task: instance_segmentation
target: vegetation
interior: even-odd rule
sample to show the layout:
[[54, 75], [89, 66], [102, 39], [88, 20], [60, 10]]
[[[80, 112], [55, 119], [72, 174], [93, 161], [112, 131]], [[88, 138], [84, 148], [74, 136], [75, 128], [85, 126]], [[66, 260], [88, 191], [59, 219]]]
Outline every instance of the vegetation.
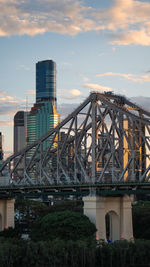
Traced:
[[138, 267], [136, 266], [144, 267], [149, 266], [150, 260], [150, 241], [144, 240], [146, 241], [138, 240], [133, 243], [133, 242], [122, 241], [111, 244], [108, 244], [103, 242], [97, 245], [93, 242], [89, 243], [85, 241], [80, 240], [74, 241], [71, 240], [67, 241], [58, 239], [54, 240], [36, 242], [20, 240], [10, 239], [4, 239], [0, 238], [0, 266], [7, 267], [63, 267], [121, 267]]
[[[65, 201], [57, 204], [49, 207], [36, 201], [26, 201], [22, 200], [16, 202], [16, 208], [17, 212], [16, 223], [17, 227], [14, 229], [11, 228], [0, 233], [0, 266], [7, 267], [70, 267], [142, 267], [146, 267], [150, 266], [150, 240], [135, 239], [134, 243], [124, 240], [109, 244], [102, 241], [97, 243], [93, 237], [96, 230], [94, 225], [90, 223], [87, 217], [82, 214], [82, 202], [71, 201], [73, 202]], [[133, 217], [134, 237], [139, 238], [150, 239], [150, 232], [149, 228], [150, 222], [150, 202], [146, 201], [140, 201], [133, 205]], [[30, 230], [31, 239], [27, 240], [19, 238], [23, 230], [18, 227], [23, 224]]]
[[33, 226], [30, 236], [32, 240], [53, 240], [57, 238], [59, 238], [65, 240], [79, 240], [79, 239], [83, 240], [88, 238], [92, 238], [96, 232], [96, 228], [94, 224], [90, 222], [89, 218], [82, 214], [83, 213], [68, 211], [63, 211], [59, 212], [56, 212], [48, 214], [45, 216], [36, 221], [36, 222]]
[[138, 201], [137, 203], [133, 205], [133, 223], [134, 237], [140, 239], [145, 239], [150, 240], [150, 201]]
[[46, 215], [57, 211], [63, 211], [68, 210], [80, 212], [83, 212], [83, 202], [81, 201], [64, 201], [62, 200], [57, 202], [50, 206], [48, 206], [45, 204], [38, 201], [31, 200], [17, 199], [15, 202], [15, 215], [16, 213], [15, 220], [15, 225], [17, 229], [19, 228], [23, 232], [30, 232], [34, 223], [37, 219], [41, 218]]

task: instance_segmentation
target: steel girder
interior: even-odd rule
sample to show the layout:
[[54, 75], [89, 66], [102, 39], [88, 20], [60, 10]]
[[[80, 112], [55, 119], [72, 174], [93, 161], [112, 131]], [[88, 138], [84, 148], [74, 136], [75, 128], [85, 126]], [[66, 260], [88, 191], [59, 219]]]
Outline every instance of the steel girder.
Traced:
[[0, 169], [0, 181], [1, 185], [10, 183], [17, 184], [31, 185], [38, 184], [47, 185], [62, 184], [86, 184], [128, 182], [138, 182], [149, 181], [150, 175], [150, 113], [139, 107], [124, 97], [110, 93], [101, 94], [99, 93], [91, 93], [89, 97], [75, 110], [55, 128], [49, 132], [43, 137], [31, 145], [20, 152], [9, 157], [3, 164]]

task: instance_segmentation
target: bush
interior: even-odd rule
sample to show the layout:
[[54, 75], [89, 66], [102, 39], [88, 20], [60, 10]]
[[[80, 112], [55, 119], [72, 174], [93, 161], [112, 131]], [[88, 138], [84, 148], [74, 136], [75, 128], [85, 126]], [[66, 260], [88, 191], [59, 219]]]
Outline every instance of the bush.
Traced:
[[49, 214], [38, 220], [36, 222], [31, 231], [31, 232], [30, 236], [32, 240], [53, 240], [57, 238], [59, 238], [65, 240], [76, 240], [81, 239], [92, 238], [95, 232], [96, 232], [96, 228], [94, 224], [90, 222], [90, 220], [86, 216], [81, 213], [69, 211], [63, 211], [61, 212], [56, 212]]
[[2, 230], [4, 231], [0, 231], [0, 237], [11, 238], [20, 238], [21, 236], [21, 229], [20, 229], [17, 227], [13, 229], [14, 228], [10, 227], [7, 229]]
[[95, 242], [89, 242], [81, 240], [74, 241], [70, 240], [69, 241], [57, 239], [50, 241], [41, 241], [35, 242], [31, 241], [25, 242], [27, 241], [12, 239], [6, 240], [2, 237], [0, 240], [0, 266], [5, 267], [46, 267], [50, 266], [59, 267], [102, 267], [119, 267], [142, 266], [146, 267], [149, 266], [150, 260], [150, 241], [144, 240], [138, 240], [134, 242], [120, 241], [114, 243], [108, 244], [104, 242], [97, 244], [97, 246]]
[[138, 239], [145, 239], [150, 240], [150, 205], [150, 201], [140, 201], [133, 205], [133, 225], [134, 237]]

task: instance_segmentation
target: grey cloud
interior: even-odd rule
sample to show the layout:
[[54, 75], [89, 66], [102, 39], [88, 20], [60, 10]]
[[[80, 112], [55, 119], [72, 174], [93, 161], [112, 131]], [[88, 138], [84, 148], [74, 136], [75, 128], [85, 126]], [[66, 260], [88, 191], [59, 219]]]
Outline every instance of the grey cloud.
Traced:
[[0, 104], [0, 115], [11, 115], [16, 113], [14, 112], [18, 112], [16, 111], [20, 108], [19, 104], [17, 105], [14, 103], [7, 103], [3, 104]]
[[150, 97], [136, 96], [138, 97], [132, 97], [130, 98], [131, 100], [132, 101], [143, 108], [149, 111], [150, 111]]
[[62, 120], [63, 119], [76, 109], [79, 104], [74, 103], [68, 104], [64, 103], [58, 106], [58, 111], [61, 115]]

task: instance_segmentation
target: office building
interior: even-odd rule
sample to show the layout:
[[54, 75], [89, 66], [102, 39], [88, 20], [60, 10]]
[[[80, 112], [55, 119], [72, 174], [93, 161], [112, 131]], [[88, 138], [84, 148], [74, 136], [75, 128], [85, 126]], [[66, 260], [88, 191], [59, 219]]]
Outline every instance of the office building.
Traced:
[[[60, 120], [60, 116], [55, 107], [55, 105], [53, 105], [51, 101], [48, 101], [44, 103], [38, 103], [34, 104], [34, 107], [32, 107], [30, 112], [28, 116], [27, 131], [27, 142], [29, 146], [31, 144], [43, 136], [49, 131], [56, 127]], [[50, 139], [47, 139], [47, 140], [44, 145], [43, 149], [46, 149], [49, 145]]]
[[2, 133], [0, 131], [0, 163], [3, 159], [3, 142]]
[[15, 114], [14, 119], [14, 153], [16, 153], [23, 149], [26, 145], [27, 126], [27, 112], [21, 111], [19, 111]]
[[[46, 60], [44, 61], [38, 62], [36, 65], [36, 102], [32, 108], [28, 116], [27, 123], [27, 145], [31, 144], [43, 136], [49, 131], [56, 127], [59, 122], [60, 118], [60, 116], [56, 109], [56, 64], [54, 61], [50, 60]], [[44, 149], [45, 149], [49, 146], [50, 140], [49, 138], [44, 144], [43, 150]], [[31, 152], [32, 155], [34, 149]]]

